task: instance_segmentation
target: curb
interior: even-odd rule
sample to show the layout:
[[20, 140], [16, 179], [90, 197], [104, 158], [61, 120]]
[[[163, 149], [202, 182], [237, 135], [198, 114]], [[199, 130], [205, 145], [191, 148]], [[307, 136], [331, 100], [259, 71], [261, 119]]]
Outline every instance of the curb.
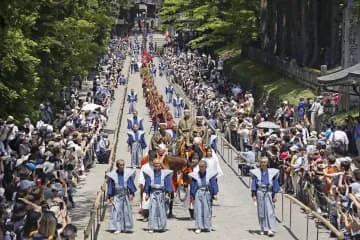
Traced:
[[112, 144], [110, 157], [109, 158], [109, 162], [107, 172], [106, 170], [105, 174], [113, 169], [114, 164], [115, 162], [119, 137], [119, 133], [121, 128], [121, 122], [123, 115], [128, 88], [128, 82], [130, 69], [130, 65], [129, 65], [126, 73], [125, 76], [127, 79], [127, 80], [124, 91], [124, 95], [122, 100], [121, 107], [117, 118], [116, 127], [117, 125], [116, 130], [114, 135], [115, 139], [114, 143]]
[[[127, 93], [128, 87], [128, 80], [125, 86], [123, 99], [122, 100], [120, 110], [117, 116], [116, 124], [116, 128], [111, 146], [111, 152], [109, 157], [109, 161], [107, 169], [104, 174], [104, 181], [96, 195], [93, 207], [90, 211], [90, 216], [87, 227], [86, 226], [83, 232], [84, 234], [84, 240], [89, 238], [92, 240], [97, 239], [98, 231], [100, 227], [102, 221], [104, 220], [106, 209], [105, 203], [106, 199], [107, 184], [106, 177], [106, 173], [112, 170], [115, 162], [118, 142], [119, 138], [119, 134], [121, 127], [121, 122], [123, 115]], [[125, 75], [129, 76], [130, 68], [130, 64], [126, 71]]]

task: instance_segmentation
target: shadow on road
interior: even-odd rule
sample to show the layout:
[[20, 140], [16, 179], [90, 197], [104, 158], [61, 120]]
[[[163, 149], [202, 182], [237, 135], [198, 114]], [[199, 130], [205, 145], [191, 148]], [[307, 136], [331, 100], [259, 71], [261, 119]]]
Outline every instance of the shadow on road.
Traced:
[[173, 218], [179, 221], [191, 221], [190, 217], [176, 217], [176, 216]]
[[300, 239], [296, 237], [290, 228], [285, 225], [282, 226], [288, 231], [288, 232], [292, 237], [294, 240], [300, 240]]
[[106, 134], [110, 134], [108, 135], [113, 134], [111, 135], [115, 134], [115, 129], [103, 129], [103, 132]]

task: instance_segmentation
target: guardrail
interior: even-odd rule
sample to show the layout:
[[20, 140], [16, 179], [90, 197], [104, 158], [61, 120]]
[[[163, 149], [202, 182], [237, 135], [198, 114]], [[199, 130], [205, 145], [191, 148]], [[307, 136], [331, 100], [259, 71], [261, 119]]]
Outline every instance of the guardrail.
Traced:
[[[232, 170], [239, 178], [247, 188], [250, 188], [251, 180], [251, 176], [246, 176], [245, 172], [245, 168], [250, 167], [255, 167], [256, 163], [252, 163], [244, 154], [236, 149], [225, 137], [219, 130], [215, 129], [210, 126], [207, 126], [214, 131], [218, 139], [218, 147], [217, 152], [223, 160]], [[321, 224], [331, 231], [336, 237], [336, 238], [341, 240], [344, 239], [344, 234], [340, 231], [335, 228], [330, 222], [318, 213], [314, 211], [305, 205], [299, 200], [292, 196], [287, 194], [281, 193], [281, 221], [284, 225], [284, 213], [289, 213], [289, 228], [291, 232], [292, 226], [293, 216], [292, 211], [294, 203], [304, 210], [304, 214], [306, 215], [306, 231], [305, 235], [307, 240], [308, 240], [310, 235], [309, 226], [309, 220], [312, 218], [316, 218], [315, 220], [316, 226], [316, 240], [320, 239], [319, 238], [319, 230]], [[192, 116], [196, 116], [197, 108], [192, 102], [186, 95], [180, 86], [174, 82], [174, 88], [177, 93], [184, 99], [188, 106], [192, 115]], [[289, 211], [284, 211], [284, 197], [289, 200]], [[313, 237], [309, 239], [314, 239]]]
[[[290, 225], [288, 226], [291, 232], [292, 232], [292, 228], [293, 216], [292, 211], [294, 203], [295, 204], [299, 206], [304, 212], [306, 216], [306, 227], [305, 238], [306, 240], [310, 239], [314, 239], [318, 240], [319, 238], [319, 232], [321, 224], [324, 226], [333, 233], [336, 238], [336, 239], [343, 240], [344, 236], [343, 232], [337, 229], [326, 219], [318, 213], [314, 211], [304, 204], [299, 200], [292, 196], [287, 194], [281, 193], [281, 222]], [[311, 231], [309, 231], [309, 224], [310, 226], [309, 220], [313, 218], [315, 218], [316, 237], [311, 235]], [[285, 210], [284, 201], [284, 197], [288, 199], [289, 201], [289, 210]], [[289, 214], [288, 218], [289, 222], [285, 223], [284, 218], [284, 213], [288, 213]]]
[[[107, 182], [105, 178], [103, 185], [102, 183], [100, 190], [97, 193], [94, 204], [93, 209], [90, 210], [90, 218], [88, 224], [84, 230], [84, 240], [90, 239], [91, 240], [96, 240], [100, 226], [100, 223], [104, 220], [106, 207], [105, 203], [107, 199]], [[128, 87], [127, 83], [124, 90], [125, 92], [122, 101], [122, 105], [118, 116], [117, 117], [116, 130], [114, 134], [115, 138], [115, 142], [112, 144], [111, 151], [109, 158], [109, 162], [107, 171], [105, 173], [112, 171], [115, 162], [116, 156], [116, 147], [118, 144], [118, 139], [119, 133], [121, 126], [121, 120], [123, 115], [127, 94], [126, 95]], [[129, 64], [127, 74], [129, 77], [130, 68]]]

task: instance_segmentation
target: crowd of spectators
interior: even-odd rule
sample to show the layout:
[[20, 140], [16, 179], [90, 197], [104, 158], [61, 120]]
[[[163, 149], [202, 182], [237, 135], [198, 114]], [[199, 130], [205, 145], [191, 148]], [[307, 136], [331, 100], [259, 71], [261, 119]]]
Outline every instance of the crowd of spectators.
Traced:
[[127, 47], [125, 41], [115, 39], [110, 44], [108, 54], [103, 57], [98, 67], [98, 75], [94, 79], [94, 88], [82, 97], [81, 91], [72, 86], [70, 96], [64, 109], [54, 115], [48, 103], [40, 105], [40, 115], [38, 121], [34, 125], [28, 117], [22, 121], [10, 116], [0, 120], [0, 239], [75, 239], [77, 229], [71, 222], [68, 210], [77, 206], [73, 198], [73, 194], [79, 182], [86, 179], [85, 172], [96, 163], [107, 163], [110, 151], [108, 137], [103, 132], [111, 102], [114, 98], [114, 90], [117, 86]]
[[[176, 48], [170, 47], [165, 49], [163, 58], [166, 63], [167, 74], [171, 80], [181, 86], [191, 101], [197, 105], [200, 113], [207, 117], [207, 123], [212, 129], [216, 129], [224, 134], [226, 139], [248, 159], [248, 168], [255, 165], [259, 156], [266, 156], [269, 160], [269, 167], [280, 169], [280, 182], [284, 192], [295, 196], [305, 204], [329, 219], [334, 226], [345, 233], [346, 239], [360, 239], [360, 168], [360, 158], [356, 157], [360, 155], [360, 118], [356, 119], [349, 116], [343, 125], [337, 125], [325, 118], [325, 113], [335, 114], [338, 108], [339, 98], [338, 93], [329, 93], [313, 98], [300, 98], [297, 106], [284, 100], [279, 107], [272, 114], [265, 104], [258, 109], [254, 109], [254, 99], [250, 91], [244, 91], [241, 87], [229, 82], [223, 74], [223, 64], [220, 56], [217, 61], [206, 55], [201, 55], [196, 51], [182, 51]], [[272, 121], [276, 127], [269, 128], [256, 127], [267, 121]]]

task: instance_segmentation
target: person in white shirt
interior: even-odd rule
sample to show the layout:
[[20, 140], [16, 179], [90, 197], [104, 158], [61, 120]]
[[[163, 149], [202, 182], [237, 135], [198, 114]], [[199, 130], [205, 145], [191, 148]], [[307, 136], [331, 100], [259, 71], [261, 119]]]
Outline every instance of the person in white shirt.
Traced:
[[311, 130], [316, 130], [317, 123], [318, 119], [318, 112], [321, 106], [320, 102], [320, 98], [318, 97], [316, 100], [311, 106], [310, 110], [309, 110], [311, 113], [310, 117], [312, 118], [310, 120], [311, 124]]
[[349, 140], [346, 133], [341, 129], [335, 129], [331, 134], [328, 141], [329, 141], [330, 146], [331, 146], [334, 148], [339, 148], [343, 151], [348, 151]]
[[16, 135], [18, 132], [19, 131], [17, 126], [14, 123], [14, 118], [11, 116], [9, 116], [6, 123], [8, 129], [7, 136], [6, 140], [9, 141], [10, 141], [15, 139]]
[[240, 151], [242, 152], [246, 152], [248, 149], [245, 148], [250, 144], [250, 129], [248, 128], [246, 123], [242, 123], [240, 126], [240, 127], [237, 132], [240, 138], [239, 137], [240, 145]]
[[24, 123], [23, 127], [27, 128], [28, 130], [29, 128], [29, 131], [27, 135], [30, 137], [31, 137], [33, 130], [34, 132], [34, 127], [29, 118], [27, 116], [24, 120], [25, 123]]

